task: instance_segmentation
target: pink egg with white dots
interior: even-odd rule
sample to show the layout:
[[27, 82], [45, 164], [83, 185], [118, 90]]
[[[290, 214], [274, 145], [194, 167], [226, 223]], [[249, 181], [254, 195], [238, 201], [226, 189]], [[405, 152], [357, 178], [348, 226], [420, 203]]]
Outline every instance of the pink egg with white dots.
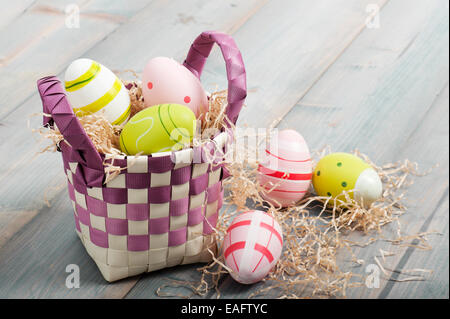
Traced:
[[272, 216], [262, 211], [254, 210], [252, 211], [244, 212], [234, 218], [226, 233], [223, 244], [223, 253], [226, 266], [232, 269], [231, 276], [237, 281], [244, 284], [251, 284], [259, 281], [265, 277], [275, 265], [279, 259], [282, 251], [283, 239], [282, 228]]
[[265, 150], [265, 157], [260, 163], [258, 168], [260, 185], [266, 190], [260, 194], [264, 199], [276, 206], [286, 207], [294, 204], [304, 197], [310, 186], [313, 168], [309, 149], [303, 136], [294, 130], [282, 130], [272, 134], [269, 145]]
[[166, 57], [157, 57], [150, 60], [146, 65], [143, 71], [142, 80], [142, 89], [145, 105], [149, 107], [161, 104], [171, 103], [184, 105], [190, 108], [198, 118], [208, 110], [208, 101], [207, 96], [198, 78], [191, 73], [188, 69], [176, 61]]

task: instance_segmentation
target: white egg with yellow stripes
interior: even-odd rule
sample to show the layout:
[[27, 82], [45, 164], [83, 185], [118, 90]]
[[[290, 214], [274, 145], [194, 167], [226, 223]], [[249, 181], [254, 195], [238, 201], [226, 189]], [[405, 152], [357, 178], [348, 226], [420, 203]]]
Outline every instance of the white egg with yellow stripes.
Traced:
[[101, 114], [111, 123], [115, 125], [120, 125], [126, 122], [130, 114], [130, 98], [127, 90], [124, 85], [116, 75], [106, 67], [99, 63], [90, 59], [83, 58], [73, 61], [67, 68], [65, 74], [65, 87], [68, 99], [72, 107], [75, 114], [80, 117], [90, 114]]

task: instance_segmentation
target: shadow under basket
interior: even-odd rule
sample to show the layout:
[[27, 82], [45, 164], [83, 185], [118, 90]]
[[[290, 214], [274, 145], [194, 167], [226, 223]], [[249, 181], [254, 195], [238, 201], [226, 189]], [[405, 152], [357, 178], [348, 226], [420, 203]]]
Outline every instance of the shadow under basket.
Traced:
[[[45, 115], [43, 124], [50, 127], [57, 126], [64, 138], [59, 145], [68, 182], [69, 197], [73, 205], [76, 231], [88, 253], [96, 263], [104, 278], [109, 282], [175, 265], [210, 261], [212, 257], [208, 249], [215, 253], [217, 249], [214, 231], [223, 199], [222, 181], [229, 175], [221, 162], [233, 137], [231, 130], [224, 128], [222, 132], [201, 146], [179, 151], [154, 154], [147, 156], [125, 156], [105, 160], [105, 156], [97, 151], [73, 112], [61, 83], [54, 75], [37, 80]], [[246, 96], [246, 75], [241, 55], [232, 38], [226, 34], [212, 31], [200, 34], [192, 45], [183, 65], [199, 78], [207, 58], [214, 44], [219, 45], [226, 63], [228, 86], [228, 102], [226, 114], [231, 124], [236, 122]], [[104, 162], [123, 168], [115, 178], [105, 183]]]

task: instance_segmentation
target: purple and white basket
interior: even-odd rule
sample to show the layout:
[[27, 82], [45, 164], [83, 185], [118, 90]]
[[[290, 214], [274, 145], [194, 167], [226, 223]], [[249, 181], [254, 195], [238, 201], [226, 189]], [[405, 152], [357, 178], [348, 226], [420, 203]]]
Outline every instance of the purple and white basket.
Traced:
[[[73, 204], [76, 230], [88, 253], [94, 260], [106, 281], [113, 281], [175, 265], [210, 261], [211, 257], [208, 248], [214, 252], [216, 245], [213, 232], [223, 200], [222, 180], [228, 175], [220, 162], [230, 139], [229, 130], [222, 132], [204, 146], [174, 152], [154, 154], [147, 156], [126, 156], [114, 160], [114, 165], [124, 168], [117, 177], [105, 184], [104, 155], [97, 151], [73, 112], [61, 83], [54, 75], [37, 80], [45, 114], [43, 122], [44, 126], [56, 125], [65, 138], [59, 146], [63, 157], [64, 169], [68, 179], [69, 196]], [[242, 57], [233, 39], [228, 35], [216, 32], [203, 32], [193, 43], [183, 65], [199, 78], [214, 43], [219, 45], [226, 63], [228, 86], [228, 104], [226, 112], [228, 118], [232, 123], [236, 122], [246, 96], [246, 77]]]

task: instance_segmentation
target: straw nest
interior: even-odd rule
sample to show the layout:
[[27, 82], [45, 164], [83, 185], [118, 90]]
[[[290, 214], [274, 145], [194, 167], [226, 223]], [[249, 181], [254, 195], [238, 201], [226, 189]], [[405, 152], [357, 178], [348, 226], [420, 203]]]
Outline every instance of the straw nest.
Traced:
[[[427, 173], [420, 173], [417, 164], [407, 160], [377, 165], [356, 149], [352, 152], [367, 162], [377, 171], [383, 183], [383, 194], [381, 199], [374, 203], [367, 210], [351, 198], [348, 193], [344, 193], [340, 201], [315, 195], [312, 189], [301, 201], [290, 207], [282, 209], [264, 201], [260, 193], [267, 191], [257, 183], [257, 160], [235, 161], [226, 154], [224, 162], [231, 175], [224, 183], [225, 192], [224, 207], [220, 215], [215, 231], [219, 254], [210, 251], [213, 260], [207, 265], [197, 268], [199, 275], [196, 281], [169, 280], [155, 291], [160, 296], [189, 297], [193, 295], [221, 297], [220, 285], [231, 270], [224, 263], [220, 247], [228, 226], [238, 212], [257, 208], [269, 212], [279, 223], [283, 229], [284, 244], [282, 256], [276, 266], [249, 297], [259, 297], [267, 295], [280, 298], [293, 298], [335, 296], [346, 297], [348, 289], [364, 286], [366, 277], [343, 268], [342, 255], [349, 254], [352, 263], [356, 266], [363, 265], [366, 260], [359, 259], [354, 251], [356, 247], [364, 249], [380, 239], [396, 245], [401, 245], [423, 249], [432, 249], [426, 240], [429, 233], [404, 235], [401, 230], [400, 217], [407, 212], [407, 208], [402, 202], [406, 195], [408, 187], [414, 182], [413, 178]], [[94, 114], [79, 119], [86, 132], [99, 152], [105, 154], [107, 159], [123, 154], [118, 143], [121, 127], [112, 125], [102, 117]], [[208, 128], [220, 129], [225, 122], [226, 90], [210, 94], [210, 110], [206, 115], [201, 127], [202, 131]], [[386, 278], [392, 272], [400, 272], [406, 275], [415, 274], [395, 281], [426, 280], [425, 274], [432, 272], [427, 269], [401, 270], [389, 269], [382, 265], [386, 257], [395, 253], [380, 249], [378, 258], [374, 256], [375, 261]], [[133, 115], [145, 108], [140, 83], [136, 81], [123, 81], [130, 93]], [[51, 142], [41, 151], [56, 151], [58, 144], [65, 140], [57, 129], [42, 128], [34, 130], [45, 140]], [[105, 170], [108, 180], [112, 179], [120, 172], [119, 168], [105, 162]], [[349, 235], [355, 232], [368, 235], [369, 239], [364, 242], [356, 242], [349, 239]], [[330, 147], [312, 153], [315, 163], [331, 151]], [[382, 227], [388, 224], [397, 225], [389, 239], [382, 231]], [[174, 287], [183, 287], [187, 289], [187, 294], [172, 294]], [[246, 144], [246, 149], [234, 151], [248, 152], [253, 151]], [[192, 144], [197, 145], [201, 144], [203, 140], [195, 139]]]

